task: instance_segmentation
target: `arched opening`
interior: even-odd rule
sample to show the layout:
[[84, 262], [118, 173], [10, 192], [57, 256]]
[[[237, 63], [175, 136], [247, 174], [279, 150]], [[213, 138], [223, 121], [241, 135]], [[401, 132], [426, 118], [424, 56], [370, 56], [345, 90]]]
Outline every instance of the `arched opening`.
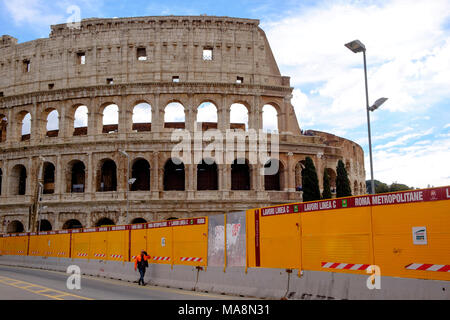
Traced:
[[44, 112], [48, 113], [46, 120], [46, 136], [49, 137], [57, 137], [59, 133], [59, 115], [57, 110], [55, 109], [49, 109]]
[[107, 226], [111, 226], [116, 224], [113, 222], [114, 221], [108, 218], [104, 217], [100, 219], [99, 219], [96, 224], [95, 226], [98, 227]]
[[132, 119], [133, 123], [132, 126], [132, 130], [138, 132], [142, 132], [151, 131], [152, 114], [152, 110], [150, 105], [147, 103], [140, 103], [136, 105], [135, 105], [133, 109], [133, 114]]
[[264, 169], [265, 174], [264, 177], [264, 182], [265, 190], [268, 191], [281, 191], [282, 185], [282, 181], [283, 177], [281, 173], [284, 172], [284, 168], [282, 163], [279, 160], [275, 159], [271, 159], [265, 164]]
[[103, 117], [102, 122], [103, 126], [102, 133], [114, 133], [118, 132], [119, 110], [118, 106], [115, 104], [110, 104], [105, 107], [103, 111]]
[[231, 166], [231, 190], [250, 190], [250, 168], [247, 159], [236, 159]]
[[51, 224], [48, 220], [44, 219], [43, 219], [39, 221], [39, 231], [50, 231], [52, 230], [52, 226]]
[[177, 159], [169, 159], [166, 163], [164, 167], [164, 190], [171, 191], [169, 190], [185, 191], [185, 168], [184, 163]]
[[77, 107], [74, 113], [74, 121], [73, 125], [74, 127], [73, 136], [76, 136], [87, 135], [88, 117], [88, 110], [87, 106], [83, 105]]
[[85, 190], [85, 166], [83, 162], [81, 161], [75, 161], [70, 164], [71, 168], [70, 173], [70, 189], [69, 189], [71, 193], [83, 193]]
[[298, 161], [295, 167], [295, 185], [296, 191], [302, 191], [302, 171], [305, 166], [305, 160], [300, 160], [302, 161]]
[[185, 129], [185, 111], [184, 107], [181, 103], [177, 102], [171, 102], [165, 107], [164, 112], [164, 128], [175, 129]]
[[31, 114], [25, 111], [26, 112], [23, 112], [19, 115], [22, 117], [21, 122], [21, 140], [23, 141], [30, 140], [31, 136]]
[[351, 167], [350, 163], [351, 162], [347, 160], [345, 163], [345, 168], [347, 172], [348, 176], [350, 173]]
[[67, 229], [76, 229], [83, 228], [83, 227], [80, 221], [75, 219], [71, 219], [67, 221], [63, 224], [63, 225], [62, 229], [66, 230]]
[[15, 220], [11, 222], [10, 222], [7, 227], [7, 233], [20, 233], [24, 231], [24, 227], [22, 223], [19, 221]]
[[46, 161], [43, 165], [43, 180], [44, 185], [43, 192], [45, 194], [53, 194], [55, 189], [55, 166], [51, 163]]
[[334, 170], [331, 168], [327, 168], [324, 170], [328, 173], [330, 184], [330, 188], [332, 193], [335, 193], [336, 191], [336, 178], [337, 176], [335, 170]]
[[100, 173], [99, 171], [98, 187], [98, 191], [102, 192], [115, 191], [116, 191], [117, 187], [117, 169], [116, 165], [114, 161], [109, 159], [108, 159], [101, 161]]
[[201, 163], [197, 165], [197, 190], [218, 190], [218, 173], [217, 164], [211, 159], [204, 159]]
[[201, 127], [201, 131], [205, 131], [209, 129], [217, 129], [218, 127], [218, 121], [217, 108], [213, 103], [209, 102], [205, 102], [201, 104], [200, 104], [197, 109], [197, 116], [196, 121]]
[[271, 105], [264, 105], [262, 110], [263, 112], [263, 116], [262, 114], [263, 120], [263, 130], [264, 132], [273, 133], [278, 133], [278, 113], [276, 109], [276, 108]]
[[11, 194], [14, 195], [25, 195], [26, 191], [26, 183], [27, 175], [26, 168], [22, 165], [18, 165], [14, 166], [11, 172], [11, 185], [10, 183], [11, 190]]
[[245, 105], [238, 103], [236, 103], [231, 105], [230, 110], [230, 129], [246, 131], [248, 130], [248, 109]]
[[131, 223], [132, 224], [139, 224], [146, 223], [148, 222], [144, 219], [140, 217], [133, 219]]
[[134, 183], [131, 186], [131, 191], [146, 191], [150, 190], [150, 166], [147, 160], [143, 159], [138, 159], [133, 163], [132, 170], [132, 178], [136, 179]]
[[6, 141], [7, 130], [8, 120], [6, 116], [2, 114], [0, 114], [0, 143]]

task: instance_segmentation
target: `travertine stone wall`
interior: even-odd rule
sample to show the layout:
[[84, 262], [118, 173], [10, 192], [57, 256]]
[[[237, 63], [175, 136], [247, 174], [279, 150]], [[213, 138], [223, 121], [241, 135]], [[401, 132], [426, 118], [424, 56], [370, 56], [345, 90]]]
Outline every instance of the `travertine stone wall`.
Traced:
[[[1, 180], [0, 213], [0, 232], [6, 232], [11, 221], [20, 221], [27, 231], [37, 199], [38, 175], [43, 158], [55, 166], [54, 194], [42, 194], [41, 218], [49, 221], [54, 229], [59, 229], [67, 220], [77, 219], [85, 226], [93, 226], [100, 218], [107, 217], [118, 223], [124, 223], [127, 200], [127, 159], [117, 150], [126, 150], [132, 162], [143, 157], [150, 165], [150, 191], [128, 192], [129, 211], [128, 222], [137, 217], [149, 220], [198, 216], [230, 212], [279, 203], [301, 200], [301, 192], [297, 191], [300, 163], [307, 155], [314, 159], [321, 184], [324, 167], [335, 170], [339, 158], [349, 164], [349, 173], [355, 195], [365, 192], [365, 177], [363, 151], [356, 143], [334, 136], [333, 144], [325, 133], [302, 134], [291, 102], [292, 92], [288, 77], [281, 76], [268, 42], [258, 20], [203, 16], [189, 17], [170, 16], [110, 19], [87, 19], [82, 21], [80, 29], [71, 29], [64, 25], [52, 25], [50, 37], [22, 43], [10, 36], [2, 36], [0, 42], [0, 115], [3, 120], [0, 158]], [[258, 174], [261, 165], [251, 166], [251, 191], [231, 191], [231, 169], [229, 164], [218, 164], [219, 191], [198, 191], [196, 187], [197, 167], [191, 164], [185, 166], [186, 191], [164, 191], [162, 181], [164, 164], [170, 158], [172, 129], [164, 127], [164, 107], [172, 101], [180, 102], [185, 108], [185, 128], [193, 132], [198, 105], [211, 101], [217, 108], [218, 119], [217, 128], [223, 132], [230, 127], [230, 105], [240, 103], [247, 107], [249, 129], [262, 129], [262, 107], [268, 103], [277, 110], [281, 162], [284, 169], [280, 173], [281, 191], [264, 191], [264, 177]], [[99, 166], [103, 159], [112, 159], [117, 167], [117, 191], [97, 192]], [[135, 132], [132, 128], [133, 107], [142, 101], [151, 105], [152, 119], [151, 132]], [[70, 165], [76, 159], [85, 164], [85, 193], [70, 193]], [[102, 133], [102, 118], [104, 107], [115, 103], [119, 108], [119, 121], [116, 133]], [[74, 112], [80, 104], [88, 107], [88, 126], [86, 135], [74, 136]], [[47, 137], [47, 116], [51, 110], [58, 110], [60, 128], [56, 136]], [[26, 195], [16, 195], [17, 167], [20, 163], [26, 170]], [[22, 140], [22, 119], [26, 113], [31, 113], [31, 131], [29, 140]], [[212, 49], [212, 60], [203, 60], [203, 49]], [[145, 48], [147, 60], [137, 59], [138, 49]], [[80, 64], [79, 56], [85, 54], [85, 64]], [[237, 77], [243, 78], [243, 83], [237, 83]], [[179, 77], [179, 82], [173, 82], [172, 77]]]

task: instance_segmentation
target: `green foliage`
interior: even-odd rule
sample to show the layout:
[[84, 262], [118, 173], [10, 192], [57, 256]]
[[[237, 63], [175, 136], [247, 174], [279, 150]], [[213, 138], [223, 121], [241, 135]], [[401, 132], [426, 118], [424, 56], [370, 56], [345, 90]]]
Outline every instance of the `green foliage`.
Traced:
[[336, 197], [347, 197], [352, 195], [351, 191], [350, 182], [348, 178], [348, 175], [344, 164], [341, 159], [340, 161], [339, 159], [337, 167], [336, 189]]
[[[375, 193], [377, 194], [382, 193], [395, 192], [402, 191], [411, 190], [415, 189], [413, 187], [409, 187], [406, 185], [395, 182], [390, 185], [387, 184], [379, 181], [378, 180], [374, 180], [375, 189]], [[367, 180], [366, 182], [366, 186], [369, 193], [371, 193], [371, 180]]]
[[323, 182], [323, 188], [322, 199], [331, 199], [332, 197], [330, 183], [330, 178], [326, 169], [324, 169]]
[[302, 170], [302, 183], [303, 197], [303, 201], [313, 201], [320, 200], [321, 197], [320, 192], [318, 179], [316, 169], [312, 160], [310, 157], [306, 157], [305, 162], [305, 166]]

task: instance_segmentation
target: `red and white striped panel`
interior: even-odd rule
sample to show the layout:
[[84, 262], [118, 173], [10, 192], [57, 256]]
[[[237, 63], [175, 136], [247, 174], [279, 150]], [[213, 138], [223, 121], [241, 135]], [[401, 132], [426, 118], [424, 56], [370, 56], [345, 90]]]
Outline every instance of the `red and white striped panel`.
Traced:
[[406, 266], [405, 265], [405, 269], [410, 270], [416, 270], [429, 271], [446, 272], [450, 272], [450, 265], [427, 264], [419, 263], [412, 263]]
[[106, 254], [101, 254], [97, 253], [93, 255], [96, 257], [106, 257]]
[[321, 264], [322, 268], [338, 269], [343, 270], [365, 270], [371, 265], [367, 264], [356, 264], [342, 263], [326, 262], [322, 262]]
[[152, 259], [155, 261], [170, 261], [170, 257], [166, 257], [160, 256], [162, 257], [158, 256], [154, 256]]
[[182, 257], [179, 259], [183, 262], [202, 262], [203, 260], [202, 258], [194, 257]]
[[80, 257], [88, 256], [88, 254], [86, 253], [78, 253], [77, 256], [82, 256]]
[[39, 254], [39, 251], [31, 251], [31, 254]]
[[113, 258], [123, 258], [123, 255], [111, 254], [110, 257]]
[[24, 253], [24, 251], [17, 251], [17, 253]]
[[59, 252], [56, 254], [61, 255], [65, 255], [65, 252]]

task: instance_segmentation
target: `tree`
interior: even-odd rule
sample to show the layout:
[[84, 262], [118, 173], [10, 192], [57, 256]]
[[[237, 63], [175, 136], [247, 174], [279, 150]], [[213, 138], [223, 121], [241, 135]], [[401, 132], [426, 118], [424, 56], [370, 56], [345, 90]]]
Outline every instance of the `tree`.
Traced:
[[352, 195], [351, 191], [350, 182], [348, 178], [348, 175], [344, 164], [341, 159], [340, 161], [339, 159], [337, 167], [336, 189], [336, 197], [347, 197]]
[[332, 197], [330, 185], [330, 178], [326, 169], [324, 169], [323, 182], [323, 188], [322, 199], [331, 199]]
[[320, 200], [321, 197], [320, 192], [318, 179], [316, 169], [312, 160], [310, 157], [306, 157], [305, 162], [305, 166], [302, 170], [302, 183], [303, 197], [303, 201], [311, 201]]
[[[377, 180], [374, 180], [375, 189], [375, 193], [377, 194], [381, 193], [396, 192], [401, 191], [412, 190], [415, 188], [399, 183], [395, 182], [390, 185], [387, 184]], [[371, 181], [367, 179], [366, 183], [366, 187], [369, 193], [371, 193]]]

